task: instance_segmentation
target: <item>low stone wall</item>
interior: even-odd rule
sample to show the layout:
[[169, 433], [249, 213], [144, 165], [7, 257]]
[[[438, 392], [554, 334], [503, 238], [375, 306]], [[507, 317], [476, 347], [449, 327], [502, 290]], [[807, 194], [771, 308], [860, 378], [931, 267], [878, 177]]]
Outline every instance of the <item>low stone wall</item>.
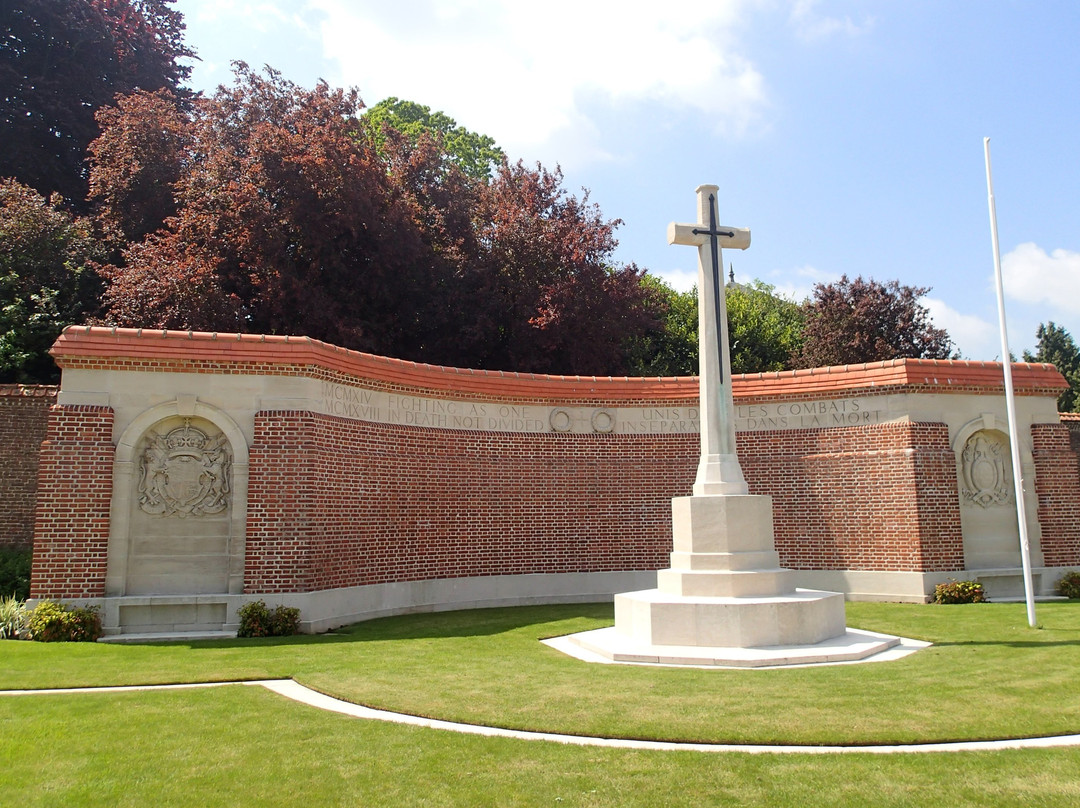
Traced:
[[7, 384], [0, 386], [0, 545], [29, 548], [32, 543], [38, 479], [39, 449], [46, 437], [49, 409], [55, 401], [58, 387], [52, 386], [34, 386]]
[[[76, 328], [67, 330], [53, 349], [64, 378], [44, 449], [32, 590], [36, 597], [104, 598], [108, 614], [137, 613], [143, 625], [155, 625], [154, 596], [180, 623], [225, 607], [255, 596], [304, 607], [308, 628], [325, 628], [347, 619], [419, 608], [598, 598], [631, 584], [645, 587], [671, 551], [670, 498], [690, 493], [698, 457], [697, 380], [557, 377], [432, 367], [351, 352], [303, 338]], [[1000, 451], [1005, 411], [1000, 364], [900, 360], [859, 366], [739, 377], [733, 380], [739, 453], [751, 492], [773, 496], [776, 545], [783, 565], [796, 570], [801, 584], [844, 591], [851, 597], [922, 601], [938, 580], [982, 573], [998, 582], [1012, 575], [1011, 539], [997, 530], [1009, 505], [1010, 461]], [[1060, 567], [1080, 564], [1080, 476], [1054, 403], [1065, 381], [1051, 366], [1018, 364], [1014, 365], [1025, 479], [1032, 480], [1029, 522], [1045, 590]]]

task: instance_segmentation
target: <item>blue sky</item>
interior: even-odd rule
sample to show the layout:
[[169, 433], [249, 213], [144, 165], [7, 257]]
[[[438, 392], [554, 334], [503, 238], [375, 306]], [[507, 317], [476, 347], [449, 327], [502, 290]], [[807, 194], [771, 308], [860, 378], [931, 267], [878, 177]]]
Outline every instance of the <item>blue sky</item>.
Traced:
[[751, 249], [724, 253], [740, 281], [759, 278], [795, 300], [843, 274], [932, 288], [925, 300], [936, 324], [948, 330], [965, 359], [1000, 357], [983, 143], [990, 136], [1010, 343], [1014, 355], [1035, 347], [1037, 324], [1052, 320], [1080, 339], [1080, 9], [1075, 0], [1030, 2], [937, 0], [731, 0], [654, 2], [467, 0], [177, 0], [188, 26], [187, 42], [200, 56], [190, 83], [206, 91], [230, 80], [229, 61], [272, 66], [300, 85], [356, 86], [368, 105], [393, 95], [444, 111], [469, 129], [492, 136], [511, 158], [563, 167], [566, 188], [577, 195], [586, 187], [607, 218], [620, 218], [618, 260], [637, 263], [683, 290], [694, 282], [696, 251], [666, 244], [667, 223], [693, 219], [697, 184], [718, 184], [721, 223], [753, 230]]

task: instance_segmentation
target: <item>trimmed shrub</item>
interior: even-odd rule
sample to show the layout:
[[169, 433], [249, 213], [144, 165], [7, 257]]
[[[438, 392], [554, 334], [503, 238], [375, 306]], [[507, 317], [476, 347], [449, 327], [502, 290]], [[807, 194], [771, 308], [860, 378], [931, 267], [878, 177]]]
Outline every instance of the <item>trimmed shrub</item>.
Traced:
[[273, 611], [271, 615], [271, 636], [289, 636], [294, 635], [299, 632], [300, 616], [300, 612], [299, 608], [279, 605]]
[[264, 601], [260, 600], [246, 603], [237, 610], [240, 621], [237, 637], [262, 637], [269, 636], [270, 622], [270, 613]]
[[236, 636], [243, 637], [289, 636], [298, 633], [300, 609], [293, 607], [286, 607], [280, 604], [271, 611], [263, 600], [257, 600], [245, 604], [236, 611], [241, 621]]
[[1074, 571], [1068, 571], [1062, 577], [1058, 583], [1058, 589], [1060, 594], [1071, 599], [1080, 599], [1080, 572]]
[[97, 612], [97, 607], [78, 607], [46, 600], [39, 602], [30, 614], [28, 627], [31, 639], [43, 642], [95, 642], [102, 634], [101, 619]]
[[957, 581], [951, 578], [949, 582], [935, 585], [934, 602], [938, 604], [953, 604], [980, 603], [986, 601], [985, 592], [982, 584], [974, 581]]
[[18, 600], [24, 601], [29, 597], [32, 556], [32, 550], [27, 548], [4, 546], [0, 546], [0, 598], [12, 595]]
[[23, 601], [13, 596], [8, 597], [0, 597], [0, 639], [19, 639], [26, 637], [29, 619], [29, 613]]

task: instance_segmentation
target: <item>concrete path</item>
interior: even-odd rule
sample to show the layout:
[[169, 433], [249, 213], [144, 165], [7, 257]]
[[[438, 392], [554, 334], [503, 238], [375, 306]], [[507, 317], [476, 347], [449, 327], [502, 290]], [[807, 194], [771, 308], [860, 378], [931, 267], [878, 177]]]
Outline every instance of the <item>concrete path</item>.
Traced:
[[594, 746], [655, 751], [676, 751], [815, 754], [864, 753], [882, 754], [928, 752], [989, 751], [1008, 749], [1066, 747], [1080, 746], [1080, 734], [1037, 738], [979, 741], [861, 746], [778, 745], [687, 743], [594, 737], [515, 730], [437, 720], [369, 708], [322, 694], [289, 679], [234, 682], [54, 689], [48, 690], [0, 690], [0, 696], [22, 696], [202, 688], [240, 685], [263, 687], [289, 699], [321, 709], [359, 718], [476, 735], [534, 741], [538, 740], [583, 746]]

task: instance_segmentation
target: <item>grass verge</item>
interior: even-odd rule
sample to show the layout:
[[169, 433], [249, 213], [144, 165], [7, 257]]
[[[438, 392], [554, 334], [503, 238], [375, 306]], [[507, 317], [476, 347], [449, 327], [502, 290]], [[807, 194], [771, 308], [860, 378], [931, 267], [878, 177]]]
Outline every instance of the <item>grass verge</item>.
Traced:
[[873, 806], [877, 808], [945, 804], [952, 806], [1074, 806], [1080, 801], [1080, 749], [935, 754], [771, 755], [642, 752], [479, 737], [351, 719], [289, 702], [260, 688], [234, 687], [198, 690], [0, 697], [0, 804], [32, 808], [48, 806], [186, 807], [338, 805], [455, 806], [505, 805], [526, 806]]
[[328, 636], [181, 644], [132, 645], [4, 643], [0, 648], [0, 688], [38, 688], [291, 677], [320, 691], [374, 707], [451, 720], [523, 729], [616, 737], [744, 743], [817, 744], [868, 744], [1005, 738], [1080, 732], [1080, 699], [1076, 698], [1076, 670], [1080, 669], [1080, 605], [1072, 603], [1039, 604], [1040, 630], [1027, 628], [1023, 604], [940, 606], [849, 603], [849, 625], [932, 641], [935, 646], [897, 662], [766, 671], [670, 669], [587, 664], [540, 645], [537, 639], [611, 624], [611, 605], [547, 606], [416, 615], [366, 622]]

